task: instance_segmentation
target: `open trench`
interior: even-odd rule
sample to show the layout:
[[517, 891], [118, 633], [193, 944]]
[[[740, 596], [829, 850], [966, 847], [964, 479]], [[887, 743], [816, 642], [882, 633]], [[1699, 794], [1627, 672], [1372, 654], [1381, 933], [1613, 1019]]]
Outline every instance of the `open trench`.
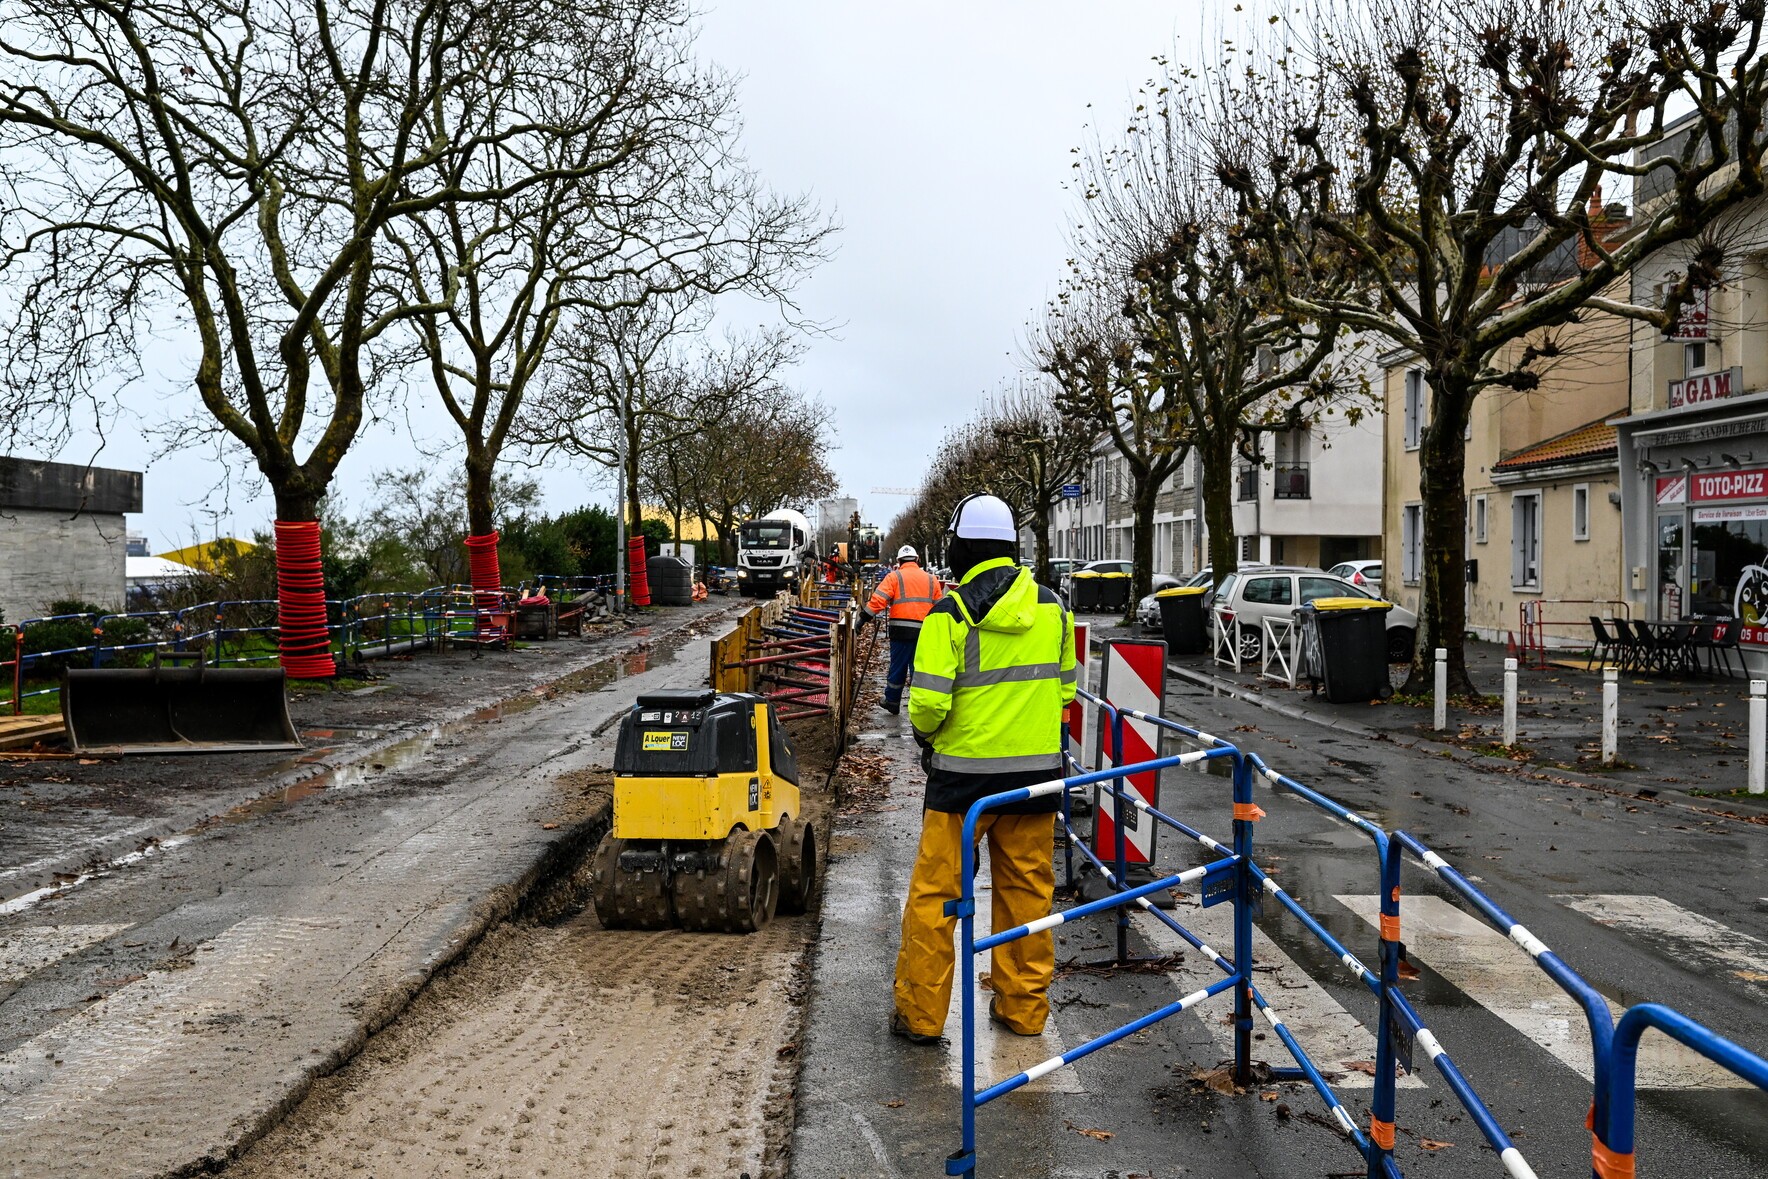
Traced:
[[[797, 1045], [818, 916], [779, 917], [757, 934], [603, 930], [588, 902], [589, 861], [598, 833], [528, 896], [518, 916], [490, 931], [468, 954], [434, 979], [396, 1021], [373, 1037], [348, 1065], [316, 1083], [300, 1106], [224, 1171], [232, 1178], [360, 1174], [389, 1179], [466, 1175], [773, 1176], [785, 1174], [798, 1072]], [[826, 848], [831, 801], [842, 784], [828, 781], [833, 752], [823, 721], [794, 724], [806, 811]], [[561, 777], [561, 787], [606, 795], [605, 770]]]

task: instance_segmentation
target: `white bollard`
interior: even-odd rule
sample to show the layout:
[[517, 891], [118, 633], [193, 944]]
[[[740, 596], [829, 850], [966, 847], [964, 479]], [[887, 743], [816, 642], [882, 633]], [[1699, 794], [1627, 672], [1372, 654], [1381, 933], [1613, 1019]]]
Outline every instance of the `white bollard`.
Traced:
[[1508, 748], [1515, 747], [1517, 732], [1518, 662], [1515, 658], [1507, 658], [1504, 663], [1503, 692], [1503, 745]]
[[1602, 765], [1612, 765], [1617, 757], [1618, 733], [1618, 670], [1608, 668], [1604, 673], [1602, 704]]
[[1448, 651], [1443, 648], [1437, 648], [1434, 653], [1435, 657], [1434, 676], [1434, 712], [1433, 723], [1435, 731], [1444, 731], [1447, 727], [1447, 665]]
[[1764, 794], [1765, 786], [1765, 768], [1764, 743], [1768, 735], [1768, 681], [1753, 679], [1750, 683], [1749, 718], [1748, 793], [1756, 795]]

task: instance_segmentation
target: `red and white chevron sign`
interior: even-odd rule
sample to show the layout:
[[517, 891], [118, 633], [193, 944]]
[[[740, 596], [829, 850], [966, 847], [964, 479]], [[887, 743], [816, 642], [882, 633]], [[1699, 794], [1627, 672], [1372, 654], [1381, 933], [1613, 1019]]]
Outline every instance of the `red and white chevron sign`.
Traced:
[[[1086, 769], [1093, 769], [1093, 759], [1089, 756], [1090, 748], [1085, 739], [1088, 714], [1091, 710], [1078, 700], [1068, 709], [1067, 722], [1067, 745], [1069, 754]], [[1077, 676], [1077, 688], [1090, 691], [1088, 653], [1088, 623], [1076, 622], [1073, 626]], [[1065, 767], [1064, 774], [1069, 772]]]
[[[1098, 694], [1115, 708], [1133, 709], [1155, 716], [1163, 715], [1166, 645], [1162, 640], [1109, 640], [1103, 647], [1101, 687]], [[1159, 729], [1147, 722], [1125, 717], [1122, 728], [1122, 750], [1114, 748], [1112, 727], [1108, 719], [1100, 715], [1100, 769], [1154, 760], [1159, 746]], [[1154, 830], [1157, 824], [1142, 812], [1126, 805], [1124, 812], [1125, 855], [1127, 864], [1151, 863], [1154, 855]], [[1115, 857], [1114, 797], [1102, 790], [1097, 790], [1093, 850], [1109, 867]], [[1158, 772], [1145, 772], [1129, 777], [1129, 786], [1151, 805], [1157, 805]]]

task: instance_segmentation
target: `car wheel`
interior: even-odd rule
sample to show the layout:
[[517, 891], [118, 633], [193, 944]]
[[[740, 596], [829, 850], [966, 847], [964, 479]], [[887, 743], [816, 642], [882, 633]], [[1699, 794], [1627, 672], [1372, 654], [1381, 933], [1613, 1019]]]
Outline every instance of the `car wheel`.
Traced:
[[1387, 630], [1387, 658], [1390, 663], [1406, 663], [1411, 661], [1413, 655], [1415, 642], [1415, 630], [1409, 627], [1394, 627]]
[[1242, 664], [1257, 664], [1262, 654], [1262, 636], [1259, 631], [1242, 625], [1238, 630], [1238, 639], [1239, 657]]

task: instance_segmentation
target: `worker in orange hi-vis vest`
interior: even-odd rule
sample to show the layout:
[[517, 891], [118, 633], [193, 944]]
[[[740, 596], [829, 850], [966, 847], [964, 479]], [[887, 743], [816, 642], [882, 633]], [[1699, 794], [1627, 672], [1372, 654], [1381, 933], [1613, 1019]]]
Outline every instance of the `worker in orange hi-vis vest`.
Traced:
[[897, 552], [897, 567], [880, 581], [864, 610], [864, 621], [887, 615], [890, 644], [890, 658], [883, 704], [887, 712], [897, 715], [908, 675], [912, 665], [922, 623], [943, 593], [939, 580], [920, 566], [917, 550], [905, 544]]

